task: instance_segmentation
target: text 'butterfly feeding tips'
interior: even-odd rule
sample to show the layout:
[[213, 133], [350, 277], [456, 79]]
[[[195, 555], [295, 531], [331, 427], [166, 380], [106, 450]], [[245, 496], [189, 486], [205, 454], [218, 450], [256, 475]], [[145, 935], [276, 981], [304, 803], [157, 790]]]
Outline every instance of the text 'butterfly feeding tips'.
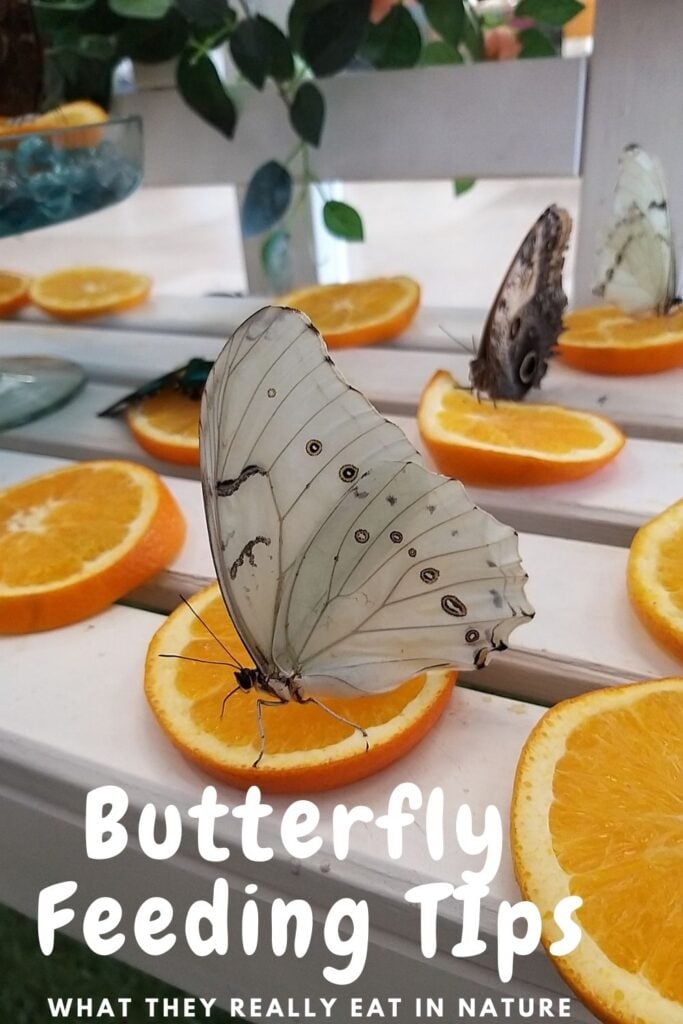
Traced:
[[[524, 593], [525, 574], [520, 563], [516, 532], [473, 505], [460, 483], [430, 472], [400, 429], [383, 418], [336, 370], [319, 334], [303, 313], [269, 306], [249, 318], [233, 335], [214, 365], [204, 392], [200, 425], [201, 473], [210, 542], [221, 591], [231, 619], [255, 665], [235, 667], [235, 691], [254, 689], [264, 696], [256, 702], [261, 746], [255, 765], [264, 755], [263, 705], [318, 703], [328, 696], [380, 694], [429, 669], [483, 667], [491, 650], [504, 650], [511, 631], [534, 615]], [[358, 728], [357, 742], [364, 746], [364, 730]]]
[[596, 283], [593, 293], [630, 315], [666, 314], [676, 302], [676, 259], [663, 172], [658, 160], [647, 153], [637, 144], [625, 146], [619, 161], [619, 174], [614, 196], [611, 222], [596, 255]]
[[562, 327], [562, 314], [567, 304], [562, 282], [565, 254], [571, 231], [572, 221], [567, 211], [552, 204], [536, 221], [519, 248], [504, 278], [487, 318], [476, 357], [470, 364], [470, 379], [474, 390], [494, 399], [521, 400], [531, 387], [539, 387]]

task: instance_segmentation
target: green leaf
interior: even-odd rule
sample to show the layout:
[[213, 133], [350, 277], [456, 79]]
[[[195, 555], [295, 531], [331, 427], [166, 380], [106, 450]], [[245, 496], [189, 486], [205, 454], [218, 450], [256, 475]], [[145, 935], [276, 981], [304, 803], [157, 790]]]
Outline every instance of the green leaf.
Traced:
[[518, 32], [518, 38], [521, 48], [519, 58], [533, 58], [555, 56], [557, 52], [555, 47], [549, 38], [543, 32], [536, 28], [528, 28]]
[[233, 138], [237, 117], [235, 108], [211, 60], [206, 54], [196, 57], [184, 52], [179, 62], [177, 69], [177, 85], [182, 97], [192, 110], [228, 138]]
[[330, 0], [294, 0], [288, 15], [288, 34], [293, 49], [298, 53], [302, 53], [302, 44], [304, 32], [312, 15], [327, 4]]
[[483, 59], [483, 35], [480, 21], [473, 7], [469, 3], [465, 3], [465, 17], [464, 21], [462, 41], [472, 61], [478, 61]]
[[459, 64], [463, 63], [463, 59], [459, 52], [444, 41], [438, 40], [426, 44], [422, 50], [420, 61], [421, 66], [429, 66], [453, 64]]
[[77, 46], [77, 52], [84, 57], [90, 59], [100, 61], [107, 61], [112, 60], [117, 52], [118, 39], [113, 35], [81, 34], [78, 39]]
[[434, 30], [447, 42], [456, 47], [461, 41], [465, 25], [465, 0], [420, 0], [427, 19]]
[[233, 59], [240, 72], [258, 89], [262, 89], [266, 78], [270, 76], [279, 81], [291, 78], [294, 72], [293, 58], [288, 41], [281, 31], [269, 20], [259, 15], [252, 18], [246, 18], [239, 22], [230, 40], [230, 48]]
[[332, 75], [346, 67], [355, 55], [363, 41], [367, 32], [369, 24], [370, 0], [329, 0], [319, 10], [315, 10], [307, 19], [301, 41], [301, 53], [308, 65], [318, 77]]
[[453, 184], [455, 196], [459, 196], [467, 192], [476, 184], [476, 178], [459, 178], [454, 180]]
[[294, 61], [289, 41], [280, 29], [271, 21], [259, 15], [257, 19], [261, 27], [262, 37], [266, 45], [267, 55], [267, 74], [277, 81], [286, 81], [294, 76]]
[[294, 129], [302, 140], [315, 146], [319, 146], [325, 115], [325, 101], [319, 89], [311, 82], [304, 82], [297, 91], [290, 109], [290, 121]]
[[331, 234], [347, 241], [363, 241], [364, 237], [362, 219], [356, 210], [348, 204], [339, 201], [329, 200], [323, 206], [323, 219], [326, 227]]
[[572, 19], [584, 9], [584, 4], [576, 0], [519, 0], [515, 9], [515, 15], [519, 17], [527, 17], [559, 28]]
[[288, 291], [291, 287], [292, 277], [291, 244], [291, 236], [284, 228], [278, 228], [270, 233], [266, 238], [261, 249], [261, 263], [270, 285], [274, 292], [281, 293]]
[[109, 0], [109, 5], [112, 11], [122, 17], [140, 19], [150, 19], [154, 20], [163, 18], [168, 12], [171, 5], [171, 0]]
[[422, 39], [420, 31], [408, 9], [400, 5], [392, 7], [384, 18], [376, 25], [371, 24], [360, 53], [376, 68], [405, 68], [414, 66], [419, 60], [422, 47]]
[[235, 17], [226, 0], [175, 0], [175, 5], [188, 22], [193, 25], [217, 27], [229, 20], [234, 23]]
[[81, 11], [90, 7], [94, 4], [95, 0], [34, 0], [32, 5], [39, 19], [43, 12], [51, 12], [58, 11], [62, 12], [73, 11]]
[[242, 231], [245, 237], [251, 237], [269, 229], [282, 217], [290, 204], [292, 192], [292, 179], [287, 169], [277, 161], [272, 160], [259, 167], [252, 177], [248, 185], [241, 213]]
[[141, 63], [156, 63], [174, 58], [183, 51], [189, 36], [189, 25], [176, 9], [171, 8], [166, 16], [159, 20], [128, 20], [119, 36], [119, 56], [127, 56]]

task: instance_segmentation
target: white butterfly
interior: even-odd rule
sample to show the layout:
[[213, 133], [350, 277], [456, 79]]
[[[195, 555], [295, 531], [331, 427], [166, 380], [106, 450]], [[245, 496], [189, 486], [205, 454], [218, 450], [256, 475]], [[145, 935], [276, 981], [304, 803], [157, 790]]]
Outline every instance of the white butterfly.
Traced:
[[[267, 306], [239, 327], [214, 364], [203, 395], [200, 432], [202, 480], [210, 541], [220, 587], [230, 615], [256, 667], [235, 672], [238, 687], [258, 689], [275, 701], [319, 702], [317, 695], [379, 692], [393, 688], [411, 676], [435, 666], [482, 667], [490, 650], [503, 649], [512, 629], [534, 615], [526, 597], [515, 532], [471, 504], [461, 484], [428, 471], [401, 430], [384, 419], [336, 370], [319, 334], [304, 315], [294, 310]], [[262, 747], [264, 734], [257, 703]]]
[[675, 301], [676, 283], [675, 253], [663, 174], [659, 161], [649, 155], [637, 145], [628, 145], [619, 160], [619, 175], [615, 192], [611, 224], [597, 253], [595, 294], [629, 314], [666, 313]]

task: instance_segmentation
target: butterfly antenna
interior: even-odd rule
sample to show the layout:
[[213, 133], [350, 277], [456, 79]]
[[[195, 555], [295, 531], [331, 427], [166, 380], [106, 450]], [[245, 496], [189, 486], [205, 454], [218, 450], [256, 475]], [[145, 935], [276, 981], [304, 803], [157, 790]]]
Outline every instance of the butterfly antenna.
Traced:
[[244, 667], [239, 661], [231, 652], [224, 643], [193, 608], [188, 600], [182, 595], [180, 595], [182, 601], [196, 618], [204, 627], [212, 637], [232, 660], [235, 668], [244, 669]]
[[179, 654], [163, 653], [158, 656], [164, 658], [169, 658], [210, 665], [215, 665], [234, 668], [239, 667], [230, 662], [217, 661], [187, 656]]
[[471, 349], [460, 339], [452, 335], [446, 328], [441, 325], [438, 326], [446, 336], [456, 345], [468, 355], [476, 356], [476, 341], [474, 337], [472, 337], [471, 345]]

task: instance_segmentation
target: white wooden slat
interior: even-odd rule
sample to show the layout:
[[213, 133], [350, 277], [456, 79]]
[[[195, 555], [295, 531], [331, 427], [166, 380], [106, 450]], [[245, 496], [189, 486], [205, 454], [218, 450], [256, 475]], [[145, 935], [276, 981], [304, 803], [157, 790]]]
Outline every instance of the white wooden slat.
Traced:
[[[224, 335], [157, 333], [141, 329], [122, 331], [111, 328], [43, 325], [21, 322], [6, 323], [0, 336], [0, 355], [49, 354], [70, 358], [81, 364], [93, 380], [137, 385], [186, 362], [192, 356], [214, 359], [224, 344]], [[665, 440], [683, 440], [683, 368], [666, 373], [630, 378], [596, 376], [572, 370], [556, 361], [552, 363], [541, 390], [532, 393], [527, 400], [553, 403], [589, 410], [608, 416], [630, 435]], [[416, 407], [421, 391], [436, 370], [447, 369], [463, 383], [468, 382], [469, 357], [447, 339], [449, 350], [406, 350], [397, 344], [335, 351], [334, 360], [348, 379], [357, 386], [383, 411], [412, 412]], [[422, 312], [420, 326], [427, 338], [446, 337], [438, 326], [439, 310]], [[238, 322], [253, 309], [246, 300], [240, 300]], [[454, 337], [459, 321], [442, 321]], [[405, 344], [415, 347], [417, 335], [408, 336]]]
[[[87, 329], [105, 328], [109, 330], [179, 334], [210, 335], [225, 339], [244, 319], [274, 299], [266, 294], [243, 296], [191, 296], [153, 295], [147, 302], [130, 310], [97, 317], [79, 324]], [[470, 344], [472, 338], [479, 338], [487, 315], [487, 310], [477, 308], [421, 307], [410, 326], [390, 344], [409, 348], [424, 347], [436, 350], [452, 351], [454, 337]], [[33, 305], [28, 305], [15, 314], [15, 321], [23, 323], [38, 323], [48, 326], [56, 326], [55, 320]]]
[[[521, 555], [530, 578], [529, 596], [537, 612], [537, 619], [513, 633], [512, 651], [494, 660], [486, 671], [464, 675], [469, 684], [548, 703], [610, 682], [675, 674], [680, 665], [652, 641], [629, 607], [625, 586], [627, 551], [595, 544], [524, 534], [520, 540]], [[199, 483], [165, 478], [185, 514], [188, 525], [187, 543], [168, 571], [128, 596], [127, 600], [145, 607], [169, 611], [177, 605], [180, 595], [189, 596], [215, 576], [208, 544]], [[60, 460], [0, 451], [0, 488], [64, 464]]]
[[[468, 488], [475, 500], [518, 529], [624, 546], [629, 544], [635, 530], [644, 522], [683, 495], [683, 445], [667, 442], [629, 439], [624, 449], [613, 463], [584, 480], [544, 487]], [[124, 457], [139, 461], [172, 476], [197, 477], [198, 469], [163, 464], [149, 457], [132, 438], [124, 421], [98, 418], [96, 414], [125, 393], [120, 387], [90, 384], [69, 405], [31, 424], [0, 434], [0, 448], [72, 458]], [[393, 417], [418, 449], [422, 447], [414, 418]]]
[[[572, 176], [578, 174], [587, 62], [581, 58], [474, 64], [432, 68], [412, 68], [407, 71], [353, 72], [319, 82], [326, 99], [326, 132], [315, 154], [315, 171], [321, 180], [417, 180], [471, 176], [478, 177]], [[276, 90], [269, 85], [261, 92], [238, 86], [241, 116], [235, 140], [231, 143], [189, 111], [174, 88], [150, 90], [116, 97], [120, 114], [143, 114], [145, 125], [145, 180], [150, 185], [247, 183], [256, 168], [275, 156], [284, 157], [298, 140], [291, 129]]]
[[[475, 822], [481, 822], [484, 808], [493, 802], [507, 822], [511, 781], [521, 746], [542, 712], [539, 708], [457, 688], [442, 719], [415, 751], [382, 773], [343, 791], [317, 795], [324, 846], [315, 857], [294, 866], [279, 842], [279, 823], [288, 798], [266, 797], [275, 813], [260, 823], [260, 843], [274, 847], [275, 857], [265, 864], [249, 864], [239, 857], [239, 824], [230, 816], [217, 821], [216, 838], [232, 849], [226, 866], [201, 864], [191, 838], [172, 861], [149, 861], [134, 846], [114, 862], [87, 861], [83, 839], [83, 813], [86, 791], [100, 784], [123, 784], [131, 800], [130, 828], [144, 803], [175, 803], [183, 812], [198, 801], [203, 786], [215, 782], [177, 753], [153, 720], [142, 693], [143, 664], [148, 643], [159, 617], [117, 606], [86, 622], [50, 633], [0, 638], [6, 711], [0, 731], [0, 812], [2, 816], [0, 898], [32, 914], [44, 879], [76, 878], [82, 903], [106, 892], [122, 901], [127, 921], [148, 894], [164, 892], [178, 908], [206, 895], [216, 874], [227, 873], [231, 886], [231, 910], [241, 910], [245, 882], [258, 882], [263, 910], [273, 896], [308, 898], [318, 919], [340, 895], [371, 899], [371, 952], [367, 969], [353, 991], [378, 993], [377, 956], [396, 995], [405, 976], [409, 992], [477, 992], [507, 994], [495, 975], [495, 912], [500, 899], [519, 899], [506, 842], [501, 865], [482, 908], [482, 933], [490, 939], [489, 950], [476, 964], [452, 959], [447, 954], [460, 922], [458, 904], [445, 908], [439, 933], [441, 953], [429, 962], [420, 957], [415, 914], [402, 897], [411, 884], [458, 878], [461, 870], [477, 866], [459, 850], [450, 827], [444, 860], [433, 863], [426, 850], [421, 814], [417, 813], [417, 827], [406, 830], [403, 858], [390, 861], [381, 830], [366, 828], [352, 839], [350, 858], [337, 862], [331, 853], [331, 811], [340, 799], [384, 812], [389, 792], [399, 783], [415, 779], [426, 795], [434, 785], [443, 787], [448, 822], [463, 801], [472, 807]], [[226, 996], [226, 972], [238, 980], [228, 991], [260, 993], [267, 962], [269, 995], [318, 992], [321, 943], [299, 964], [293, 958], [243, 957], [238, 941], [231, 941], [228, 961], [215, 957], [200, 962], [180, 952], [154, 961], [143, 961], [132, 942], [124, 948], [124, 957], [193, 990]], [[515, 994], [568, 994], [540, 951], [516, 962]], [[241, 801], [239, 792], [219, 783], [219, 799], [231, 806]], [[583, 1024], [594, 1019], [577, 1004], [571, 1018]]]

